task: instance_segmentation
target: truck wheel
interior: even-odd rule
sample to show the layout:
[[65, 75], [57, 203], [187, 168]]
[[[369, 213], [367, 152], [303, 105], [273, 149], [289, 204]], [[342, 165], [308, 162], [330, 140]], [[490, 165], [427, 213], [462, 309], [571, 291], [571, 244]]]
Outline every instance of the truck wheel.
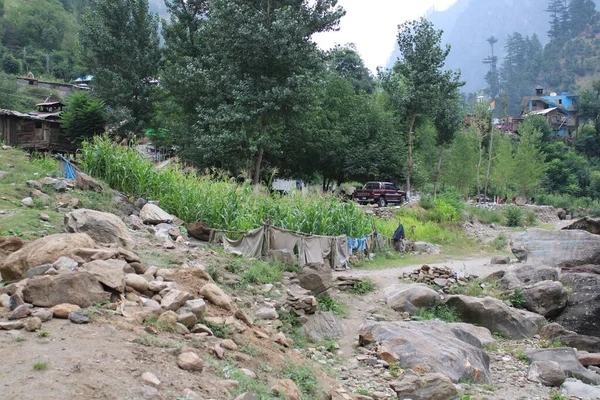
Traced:
[[406, 197], [404, 196], [402, 196], [400, 200], [400, 204], [404, 204], [406, 201]]
[[386, 198], [381, 197], [378, 201], [378, 206], [381, 207], [386, 207], [387, 203], [388, 202], [384, 199]]

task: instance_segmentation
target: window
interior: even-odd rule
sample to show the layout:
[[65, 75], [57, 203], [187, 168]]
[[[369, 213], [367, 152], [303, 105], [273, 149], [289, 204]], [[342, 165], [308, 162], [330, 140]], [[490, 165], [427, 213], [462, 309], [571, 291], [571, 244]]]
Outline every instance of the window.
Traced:
[[376, 182], [370, 182], [365, 185], [365, 189], [369, 190], [370, 189], [380, 189], [380, 184]]
[[390, 184], [385, 184], [385, 189], [388, 190], [396, 190], [398, 189], [394, 186], [396, 185]]

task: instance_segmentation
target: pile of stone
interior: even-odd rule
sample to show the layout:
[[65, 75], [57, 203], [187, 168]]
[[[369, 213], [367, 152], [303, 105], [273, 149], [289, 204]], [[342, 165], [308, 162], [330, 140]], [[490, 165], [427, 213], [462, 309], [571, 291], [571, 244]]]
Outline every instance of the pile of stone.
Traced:
[[334, 284], [339, 290], [344, 291], [352, 289], [356, 283], [357, 282], [363, 282], [363, 280], [359, 278], [350, 276], [338, 276]]
[[314, 314], [318, 309], [318, 304], [315, 296], [313, 296], [311, 290], [296, 290], [295, 292], [287, 288], [286, 292], [287, 296], [285, 301], [284, 308], [300, 316], [308, 314]]
[[428, 284], [429, 285], [435, 285], [447, 294], [452, 285], [466, 286], [470, 282], [478, 278], [474, 275], [460, 276], [452, 269], [446, 266], [434, 266], [424, 265], [420, 268], [416, 269], [412, 272], [408, 273], [403, 273], [402, 279], [410, 280], [415, 282]]

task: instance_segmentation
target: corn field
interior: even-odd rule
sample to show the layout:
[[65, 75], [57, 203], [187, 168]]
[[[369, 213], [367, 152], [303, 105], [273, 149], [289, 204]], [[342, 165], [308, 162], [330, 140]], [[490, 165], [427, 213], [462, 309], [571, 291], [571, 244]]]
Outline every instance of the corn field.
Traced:
[[184, 172], [180, 165], [175, 164], [157, 171], [150, 160], [143, 158], [133, 149], [121, 147], [106, 137], [95, 137], [92, 142], [84, 143], [82, 150], [82, 167], [85, 172], [104, 181], [113, 188], [129, 195], [160, 201], [161, 208], [187, 222], [201, 221], [214, 228], [243, 232], [260, 226], [269, 218], [272, 225], [288, 229], [312, 234], [332, 236], [346, 234], [352, 237], [360, 237], [373, 230], [374, 220], [362, 212], [351, 203], [344, 203], [334, 196], [315, 193], [305, 193], [293, 192], [285, 196], [277, 194], [271, 195], [263, 188], [257, 189], [251, 185]]

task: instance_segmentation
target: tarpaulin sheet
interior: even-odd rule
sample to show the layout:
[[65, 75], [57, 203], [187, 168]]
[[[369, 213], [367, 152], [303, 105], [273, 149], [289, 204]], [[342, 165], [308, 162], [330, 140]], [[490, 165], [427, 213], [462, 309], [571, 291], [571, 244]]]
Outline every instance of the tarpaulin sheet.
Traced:
[[250, 231], [245, 234], [239, 239], [235, 240], [231, 240], [225, 237], [222, 238], [222, 242], [225, 249], [232, 253], [242, 255], [248, 258], [258, 259], [263, 255], [264, 233], [265, 227], [261, 227]]

